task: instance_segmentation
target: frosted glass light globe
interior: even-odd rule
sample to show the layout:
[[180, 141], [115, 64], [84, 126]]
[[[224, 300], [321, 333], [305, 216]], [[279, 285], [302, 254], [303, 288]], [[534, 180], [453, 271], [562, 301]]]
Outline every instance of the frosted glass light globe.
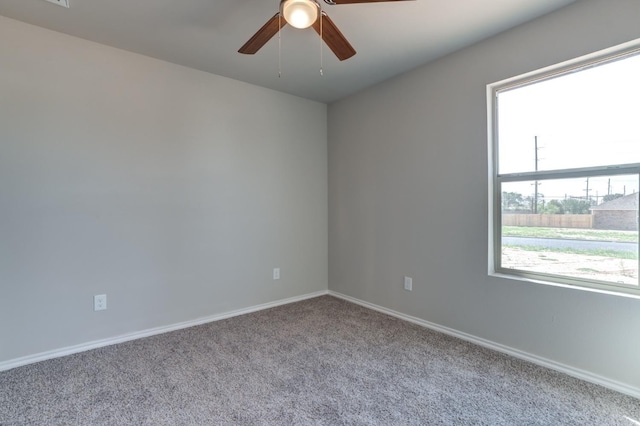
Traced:
[[317, 19], [318, 15], [318, 5], [312, 0], [283, 0], [281, 3], [281, 13], [285, 20], [293, 27], [301, 29], [310, 27]]

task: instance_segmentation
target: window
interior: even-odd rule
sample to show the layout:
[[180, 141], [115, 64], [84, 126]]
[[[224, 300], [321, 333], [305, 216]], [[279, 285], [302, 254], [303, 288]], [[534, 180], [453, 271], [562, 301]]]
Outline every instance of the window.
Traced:
[[509, 275], [540, 282], [596, 289], [640, 296], [640, 288], [638, 275], [640, 159], [640, 40], [583, 58], [488, 86], [489, 107], [490, 181], [490, 272]]

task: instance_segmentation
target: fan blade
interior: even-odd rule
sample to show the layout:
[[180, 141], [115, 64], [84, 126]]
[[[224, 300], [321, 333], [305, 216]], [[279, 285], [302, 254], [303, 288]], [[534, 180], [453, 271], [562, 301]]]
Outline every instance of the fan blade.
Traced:
[[330, 18], [323, 12], [321, 16], [322, 18], [322, 28], [321, 28], [319, 19], [314, 22], [313, 27], [317, 33], [321, 36], [324, 41], [337, 57], [341, 61], [348, 59], [356, 54], [355, 50]]
[[403, 1], [415, 1], [413, 0], [331, 0], [333, 1], [329, 0], [330, 1], [325, 0], [326, 3], [330, 5], [352, 4], [369, 3], [382, 2]]
[[239, 53], [248, 54], [254, 54], [268, 42], [286, 23], [285, 18], [279, 19], [279, 13], [276, 13], [273, 17], [248, 40], [238, 51]]

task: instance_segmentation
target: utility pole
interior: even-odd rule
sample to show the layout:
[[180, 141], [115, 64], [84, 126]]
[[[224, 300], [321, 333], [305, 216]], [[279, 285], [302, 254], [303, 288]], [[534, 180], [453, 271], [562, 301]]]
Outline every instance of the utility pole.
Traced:
[[[534, 200], [533, 213], [537, 215], [538, 207], [538, 186], [539, 184], [537, 180], [536, 180], [534, 184], [535, 189], [534, 192]], [[537, 173], [538, 169], [538, 137], [534, 135], [534, 144], [535, 166], [535, 170]]]
[[586, 191], [585, 189], [586, 194], [585, 198], [588, 202], [589, 200], [589, 190], [590, 192], [589, 185], [589, 178], [587, 178], [586, 181]]
[[610, 180], [611, 180], [609, 177], [608, 182], [608, 188], [607, 195], [610, 195], [611, 193], [611, 184]]

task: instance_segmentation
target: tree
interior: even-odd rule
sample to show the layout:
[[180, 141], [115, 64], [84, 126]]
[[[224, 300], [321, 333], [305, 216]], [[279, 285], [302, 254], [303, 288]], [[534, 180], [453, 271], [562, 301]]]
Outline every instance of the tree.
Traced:
[[603, 202], [606, 202], [611, 201], [615, 199], [620, 198], [624, 196], [625, 195], [617, 193], [615, 194], [609, 194], [604, 196], [603, 198]]
[[564, 210], [564, 213], [569, 214], [589, 214], [590, 212], [591, 203], [590, 201], [571, 198], [565, 199], [560, 202]]
[[557, 200], [550, 200], [544, 207], [541, 211], [541, 213], [546, 214], [564, 214], [564, 208], [562, 204]]
[[522, 194], [515, 192], [510, 192], [502, 191], [502, 207], [503, 211], [510, 210], [518, 210], [524, 208], [525, 202]]
[[534, 195], [525, 197], [526, 208], [532, 213], [544, 213], [545, 203], [544, 194], [538, 192], [537, 197], [537, 207], [536, 204], [536, 196]]

